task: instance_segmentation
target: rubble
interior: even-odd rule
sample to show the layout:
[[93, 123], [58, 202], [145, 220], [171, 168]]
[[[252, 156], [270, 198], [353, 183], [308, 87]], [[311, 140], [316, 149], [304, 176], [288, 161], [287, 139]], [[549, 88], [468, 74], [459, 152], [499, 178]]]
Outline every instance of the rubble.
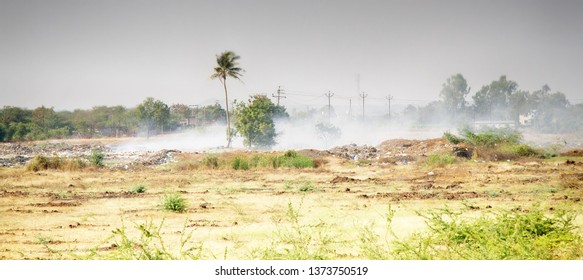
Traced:
[[374, 147], [366, 145], [362, 146], [358, 146], [355, 144], [352, 144], [333, 148], [329, 151], [332, 155], [345, 158], [356, 160], [363, 160], [378, 159], [380, 155], [378, 149]]

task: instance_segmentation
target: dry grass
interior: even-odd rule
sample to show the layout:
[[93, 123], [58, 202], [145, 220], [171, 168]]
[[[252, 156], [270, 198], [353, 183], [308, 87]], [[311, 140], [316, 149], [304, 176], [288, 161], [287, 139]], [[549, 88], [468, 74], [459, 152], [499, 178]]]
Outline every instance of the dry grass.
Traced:
[[[423, 220], [414, 213], [447, 205], [453, 209], [465, 209], [476, 215], [492, 210], [528, 209], [537, 203], [547, 214], [560, 209], [581, 209], [581, 186], [576, 180], [583, 171], [583, 164], [566, 164], [555, 158], [551, 161], [501, 162], [483, 162], [465, 161], [431, 169], [434, 175], [428, 175], [428, 167], [423, 164], [413, 165], [359, 166], [345, 160], [331, 157], [319, 160], [324, 164], [318, 168], [273, 170], [269, 169], [234, 170], [230, 168], [201, 168], [197, 166], [206, 155], [183, 153], [175, 164], [131, 170], [87, 169], [70, 171], [52, 170], [32, 172], [21, 169], [0, 168], [0, 259], [68, 259], [94, 251], [107, 252], [115, 249], [109, 243], [101, 244], [123, 221], [129, 227], [149, 221], [157, 225], [164, 219], [164, 227], [159, 231], [171, 244], [178, 243], [184, 227], [192, 234], [192, 245], [202, 244], [201, 259], [244, 259], [265, 257], [266, 244], [281, 241], [291, 229], [300, 228], [315, 233], [329, 234], [332, 239], [317, 256], [336, 259], [360, 259], [368, 257], [360, 249], [359, 237], [365, 227], [378, 236], [385, 236], [384, 222], [387, 206], [391, 204], [396, 213], [392, 226], [396, 233], [402, 237], [426, 227]], [[189, 206], [183, 212], [164, 211], [160, 198], [169, 193], [179, 193]], [[289, 220], [289, 204], [299, 210], [297, 220]], [[142, 193], [130, 191], [137, 185], [147, 185], [147, 191]], [[335, 177], [354, 179], [332, 183]], [[583, 226], [583, 220], [579, 216], [574, 222]], [[273, 247], [281, 252], [286, 252], [284, 247]], [[226, 159], [238, 156], [229, 154]], [[283, 259], [287, 256], [273, 255]]]

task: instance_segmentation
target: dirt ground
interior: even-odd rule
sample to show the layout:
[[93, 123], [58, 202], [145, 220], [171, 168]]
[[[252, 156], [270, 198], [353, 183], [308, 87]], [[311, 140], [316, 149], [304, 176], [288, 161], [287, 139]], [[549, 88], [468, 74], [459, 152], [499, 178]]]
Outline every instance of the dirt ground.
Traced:
[[[344, 241], [335, 254], [338, 259], [363, 259], [358, 246], [359, 235], [364, 227], [372, 227], [379, 236], [385, 234], [384, 220], [389, 205], [397, 211], [393, 227], [399, 236], [406, 236], [426, 226], [416, 212], [445, 206], [467, 210], [477, 214], [498, 209], [512, 209], [525, 211], [537, 205], [549, 212], [563, 209], [580, 211], [583, 207], [583, 159], [579, 152], [548, 160], [526, 158], [515, 161], [486, 162], [460, 158], [457, 163], [440, 167], [427, 166], [423, 158], [433, 153], [451, 151], [452, 146], [440, 139], [418, 141], [400, 139], [382, 142], [378, 147], [344, 146], [327, 151], [305, 150], [299, 152], [318, 158], [322, 165], [312, 169], [266, 169], [234, 170], [230, 168], [209, 169], [195, 167], [206, 154], [164, 150], [141, 153], [112, 153], [103, 142], [75, 143], [56, 143], [2, 144], [0, 156], [6, 164], [0, 168], [0, 259], [69, 259], [89, 253], [93, 249], [103, 251], [113, 250], [112, 231], [123, 226], [132, 229], [136, 225], [150, 220], [164, 224], [161, 233], [168, 238], [168, 247], [178, 242], [185, 230], [192, 233], [192, 242], [202, 245], [202, 257], [206, 259], [254, 259], [254, 253], [273, 241], [279, 229], [290, 225], [286, 215], [290, 205], [299, 211], [301, 223], [308, 225], [325, 225]], [[106, 151], [106, 167], [71, 171], [26, 171], [23, 166], [34, 154], [87, 155], [98, 145]], [[187, 199], [188, 207], [185, 213], [168, 212], [161, 207], [163, 195], [177, 192]], [[144, 194], [132, 191], [138, 184], [146, 187]], [[583, 220], [580, 215], [575, 222], [583, 227]]]

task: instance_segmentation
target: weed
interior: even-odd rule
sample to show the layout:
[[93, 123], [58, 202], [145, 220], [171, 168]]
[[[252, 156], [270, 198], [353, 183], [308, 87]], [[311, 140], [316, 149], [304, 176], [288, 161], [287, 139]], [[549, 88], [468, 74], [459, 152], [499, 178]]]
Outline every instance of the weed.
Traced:
[[163, 206], [165, 210], [167, 210], [175, 212], [182, 212], [186, 211], [187, 206], [187, 202], [185, 198], [183, 198], [180, 194], [176, 193], [172, 194], [166, 195], [163, 198]]
[[299, 191], [302, 192], [309, 192], [314, 190], [314, 186], [312, 182], [310, 181], [304, 181], [299, 187]]
[[252, 253], [253, 257], [258, 257], [262, 259], [275, 260], [323, 260], [332, 258], [336, 250], [336, 244], [339, 243], [336, 236], [332, 234], [333, 231], [327, 223], [321, 221], [316, 225], [305, 224], [300, 221], [301, 216], [300, 213], [302, 203], [296, 209], [290, 201], [287, 206], [286, 219], [290, 226], [279, 227], [273, 236], [271, 244], [268, 247], [255, 249]]
[[249, 161], [245, 158], [240, 156], [236, 156], [238, 157], [235, 157], [231, 165], [233, 169], [238, 170], [248, 170], [250, 166], [249, 165]]
[[90, 156], [90, 163], [95, 166], [98, 167], [103, 167], [104, 165], [104, 163], [105, 155], [103, 151], [99, 149], [93, 149]]
[[217, 156], [213, 154], [209, 154], [204, 157], [201, 164], [206, 167], [208, 168], [215, 169], [219, 167], [219, 160]]
[[506, 128], [487, 128], [483, 129], [477, 133], [467, 128], [465, 128], [460, 131], [461, 136], [454, 135], [449, 132], [445, 132], [444, 136], [449, 142], [453, 144], [466, 143], [474, 146], [493, 147], [504, 143], [511, 144], [517, 144], [522, 140], [522, 135], [518, 132], [514, 130]]
[[424, 233], [416, 233], [402, 241], [395, 241], [392, 253], [395, 258], [400, 259], [470, 259], [474, 260], [485, 259], [537, 259], [541, 260], [552, 259], [580, 259], [583, 255], [583, 238], [573, 232], [577, 228], [574, 224], [575, 216], [562, 211], [556, 211], [552, 217], [548, 217], [540, 210], [534, 209], [526, 213], [509, 211], [503, 211], [471, 219], [462, 219], [462, 212], [455, 212], [446, 208], [429, 211], [425, 214], [421, 214], [425, 219], [430, 231]]
[[139, 238], [132, 238], [125, 225], [122, 219], [122, 226], [112, 231], [112, 235], [101, 244], [112, 244], [105, 251], [98, 245], [88, 256], [74, 256], [78, 259], [97, 259], [120, 260], [196, 260], [201, 258], [202, 250], [202, 244], [196, 244], [191, 246], [192, 232], [186, 233], [186, 220], [181, 231], [180, 240], [178, 246], [171, 246], [178, 249], [178, 253], [173, 253], [165, 243], [161, 232], [164, 223], [163, 219], [158, 226], [151, 219], [145, 223], [135, 224], [135, 228], [139, 234]]
[[146, 186], [142, 184], [138, 184], [140, 185], [136, 185], [131, 191], [133, 193], [144, 193], [146, 190]]

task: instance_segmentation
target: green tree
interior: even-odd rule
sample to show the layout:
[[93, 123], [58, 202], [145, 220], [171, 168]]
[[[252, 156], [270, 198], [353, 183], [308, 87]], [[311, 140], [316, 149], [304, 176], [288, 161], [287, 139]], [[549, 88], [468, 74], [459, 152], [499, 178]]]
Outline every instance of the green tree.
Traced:
[[162, 132], [164, 131], [164, 127], [170, 119], [170, 110], [168, 106], [160, 100], [156, 100], [152, 97], [148, 97], [144, 102], [137, 106], [136, 113], [138, 118], [146, 128], [147, 138], [149, 138], [150, 132], [155, 126], [159, 126]]
[[279, 114], [285, 113], [287, 115], [285, 111], [281, 112], [280, 109], [270, 99], [263, 95], [255, 95], [250, 98], [247, 104], [243, 102], [239, 103], [235, 102], [235, 109], [234, 114], [235, 120], [234, 124], [237, 131], [240, 135], [244, 137], [244, 144], [250, 148], [253, 147], [259, 147], [268, 148], [276, 144], [275, 139], [276, 135], [274, 122], [273, 119], [276, 113]]
[[472, 98], [474, 102], [474, 109], [476, 113], [482, 116], [487, 116], [491, 119], [507, 119], [511, 117], [510, 104], [510, 100], [513, 93], [517, 90], [518, 86], [516, 82], [509, 80], [503, 75], [497, 80], [493, 81], [488, 85], [482, 87]]
[[236, 61], [241, 58], [232, 51], [225, 51], [216, 57], [217, 66], [214, 69], [214, 74], [211, 75], [211, 79], [218, 78], [222, 84], [224, 89], [225, 97], [226, 112], [227, 132], [227, 147], [231, 146], [232, 139], [232, 135], [231, 131], [229, 111], [229, 105], [227, 89], [226, 81], [227, 77], [229, 77], [240, 80], [240, 78], [242, 75], [243, 69], [238, 67], [238, 62]]
[[458, 73], [459, 74], [454, 75], [447, 79], [446, 83], [444, 83], [442, 89], [440, 93], [440, 97], [447, 111], [452, 117], [456, 117], [460, 113], [464, 111], [467, 104], [465, 99], [469, 92], [470, 92], [470, 88], [467, 83], [463, 75]]

